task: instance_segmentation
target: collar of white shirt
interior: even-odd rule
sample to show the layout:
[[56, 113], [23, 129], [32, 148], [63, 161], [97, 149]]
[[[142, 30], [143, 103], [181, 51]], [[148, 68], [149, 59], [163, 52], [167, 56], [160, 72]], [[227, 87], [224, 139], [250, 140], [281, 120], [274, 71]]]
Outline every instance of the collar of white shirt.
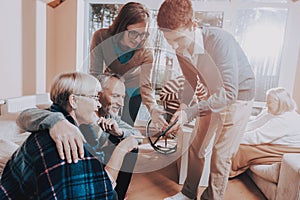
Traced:
[[192, 45], [194, 45], [192, 54], [191, 54], [187, 51], [183, 52], [183, 56], [190, 59], [193, 63], [196, 59], [197, 61], [197, 55], [202, 54], [204, 54], [205, 50], [204, 52], [204, 45], [202, 31], [200, 28], [196, 28], [195, 31], [194, 40], [194, 44]]
[[203, 40], [202, 29], [198, 28], [196, 28], [195, 33], [195, 37], [194, 50], [194, 54], [204, 54], [204, 44]]

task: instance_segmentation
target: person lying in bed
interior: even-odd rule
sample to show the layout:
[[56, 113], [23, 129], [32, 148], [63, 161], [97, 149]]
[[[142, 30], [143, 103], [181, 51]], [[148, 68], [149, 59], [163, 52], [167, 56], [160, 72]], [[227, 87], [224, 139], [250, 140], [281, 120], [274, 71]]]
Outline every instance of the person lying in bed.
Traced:
[[281, 162], [282, 158], [285, 153], [300, 153], [300, 116], [296, 111], [296, 104], [288, 92], [282, 86], [277, 88], [273, 88], [267, 91], [266, 98], [267, 109], [265, 110], [252, 121], [249, 122], [238, 151], [232, 160], [232, 166], [230, 174], [230, 177], [234, 177], [246, 171], [251, 165], [268, 164], [272, 164], [276, 162]]
[[[88, 143], [89, 151], [93, 153], [96, 156], [105, 164], [109, 161], [114, 150], [122, 140], [132, 135], [139, 137], [141, 137], [141, 133], [136, 129], [125, 122], [121, 120], [120, 116], [118, 115], [124, 104], [125, 91], [125, 87], [123, 78], [116, 74], [106, 73], [98, 76], [102, 89], [99, 93], [99, 101], [102, 106], [98, 111], [100, 128], [97, 124], [93, 126], [91, 125], [81, 124], [79, 127], [82, 134]], [[54, 113], [39, 109], [29, 109], [22, 112], [17, 120], [18, 125], [24, 129], [34, 131], [42, 129], [45, 127], [51, 127], [50, 132], [54, 135], [60, 138], [64, 137], [63, 133], [68, 132], [71, 124], [58, 121], [55, 119], [64, 119], [63, 116], [58, 116]], [[116, 181], [117, 185], [115, 189], [118, 195], [119, 200], [124, 199], [129, 186], [137, 158], [138, 149], [136, 149], [126, 155]], [[73, 155], [77, 153], [75, 145], [71, 145], [72, 153]], [[73, 143], [72, 138], [65, 137], [68, 143]], [[59, 146], [61, 142], [58, 138], [55, 142]], [[77, 131], [72, 129], [73, 135], [76, 135]], [[58, 130], [55, 125], [60, 126]], [[66, 150], [61, 154], [66, 153]], [[63, 145], [65, 149], [65, 144], [63, 144]]]

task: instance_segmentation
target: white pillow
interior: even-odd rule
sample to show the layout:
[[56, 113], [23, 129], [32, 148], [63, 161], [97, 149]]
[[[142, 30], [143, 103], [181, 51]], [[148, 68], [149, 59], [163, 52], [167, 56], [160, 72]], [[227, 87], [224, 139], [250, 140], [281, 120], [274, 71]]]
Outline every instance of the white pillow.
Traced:
[[281, 164], [279, 161], [278, 163], [274, 163], [270, 165], [254, 165], [250, 166], [250, 170], [257, 175], [266, 180], [274, 183], [278, 183], [279, 175], [280, 168]]

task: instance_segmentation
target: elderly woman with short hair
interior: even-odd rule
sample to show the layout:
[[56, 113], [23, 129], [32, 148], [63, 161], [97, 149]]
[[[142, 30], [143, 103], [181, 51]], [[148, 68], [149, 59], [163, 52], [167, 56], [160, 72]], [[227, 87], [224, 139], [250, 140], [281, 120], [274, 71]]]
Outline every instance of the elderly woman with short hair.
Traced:
[[265, 110], [252, 121], [249, 122], [243, 137], [241, 144], [237, 153], [232, 160], [232, 167], [230, 175], [232, 177], [239, 175], [252, 165], [265, 164], [272, 164], [276, 162], [281, 162], [284, 153], [300, 153], [300, 116], [296, 111], [297, 106], [288, 92], [282, 86], [281, 87], [269, 89], [266, 94], [267, 109]]
[[[48, 129], [41, 131], [33, 132], [17, 151], [13, 155], [6, 165], [2, 175], [0, 187], [0, 199], [115, 199], [116, 195], [114, 191], [115, 181], [123, 159], [126, 153], [137, 147], [138, 143], [136, 139], [132, 137], [128, 137], [120, 143], [114, 152], [109, 162], [105, 166], [95, 157], [90, 152], [86, 150], [83, 158], [76, 163], [68, 163], [60, 158], [56, 148], [55, 142], [51, 139]], [[96, 113], [101, 105], [98, 100], [98, 93], [101, 89], [100, 83], [97, 79], [90, 75], [78, 72], [72, 73], [64, 73], [57, 76], [52, 85], [50, 95], [53, 103], [50, 109], [53, 112], [59, 112], [63, 114], [68, 121], [77, 126], [80, 124], [90, 124], [95, 122], [98, 118]]]

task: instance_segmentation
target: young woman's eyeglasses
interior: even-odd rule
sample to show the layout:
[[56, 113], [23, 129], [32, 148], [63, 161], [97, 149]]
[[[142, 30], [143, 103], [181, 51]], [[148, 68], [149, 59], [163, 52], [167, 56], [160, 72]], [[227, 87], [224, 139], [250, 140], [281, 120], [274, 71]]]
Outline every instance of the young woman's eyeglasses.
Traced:
[[94, 101], [99, 101], [99, 97], [100, 99], [99, 95], [91, 95], [79, 94], [75, 94], [73, 95], [80, 96], [90, 98], [96, 100]]
[[149, 35], [149, 34], [148, 32], [144, 32], [140, 33], [134, 30], [127, 30], [128, 32], [128, 37], [131, 39], [135, 39], [139, 36], [141, 40], [145, 40]]

